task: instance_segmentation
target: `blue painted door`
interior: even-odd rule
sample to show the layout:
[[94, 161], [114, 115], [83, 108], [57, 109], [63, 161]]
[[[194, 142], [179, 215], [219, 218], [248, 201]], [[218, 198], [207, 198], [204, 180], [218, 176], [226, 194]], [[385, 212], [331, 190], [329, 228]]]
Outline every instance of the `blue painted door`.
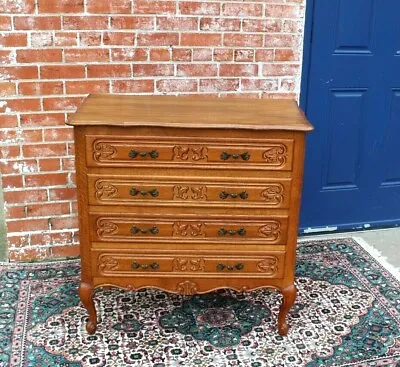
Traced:
[[307, 138], [306, 160], [301, 219], [301, 228], [326, 227], [351, 228], [400, 224], [400, 0], [315, 0], [308, 5], [314, 5], [311, 48], [307, 81], [303, 79], [303, 100], [306, 114], [315, 129]]

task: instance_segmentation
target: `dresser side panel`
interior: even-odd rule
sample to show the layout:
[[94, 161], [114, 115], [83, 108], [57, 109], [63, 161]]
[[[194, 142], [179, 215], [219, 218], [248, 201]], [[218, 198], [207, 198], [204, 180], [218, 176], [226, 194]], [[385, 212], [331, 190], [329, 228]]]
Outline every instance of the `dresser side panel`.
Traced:
[[295, 275], [296, 255], [298, 232], [300, 209], [303, 180], [304, 155], [305, 153], [305, 133], [295, 133], [294, 159], [291, 193], [290, 195], [291, 199], [289, 214], [289, 220], [287, 238], [287, 247], [286, 260], [285, 277], [286, 285], [290, 285], [294, 283]]
[[76, 175], [76, 179], [78, 203], [79, 234], [81, 263], [81, 276], [82, 282], [88, 283], [92, 283], [92, 274], [90, 252], [91, 244], [89, 236], [89, 226], [88, 203], [87, 165], [86, 158], [86, 152], [85, 137], [86, 129], [84, 126], [74, 127], [75, 155]]

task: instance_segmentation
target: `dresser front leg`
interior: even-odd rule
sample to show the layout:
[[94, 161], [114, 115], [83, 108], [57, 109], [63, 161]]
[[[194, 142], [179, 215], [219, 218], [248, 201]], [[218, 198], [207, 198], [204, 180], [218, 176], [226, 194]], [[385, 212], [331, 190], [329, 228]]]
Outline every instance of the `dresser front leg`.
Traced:
[[278, 317], [278, 331], [281, 336], [286, 336], [288, 332], [289, 327], [286, 321], [286, 317], [290, 309], [293, 305], [295, 301], [297, 292], [295, 285], [294, 284], [286, 287], [281, 290], [283, 298]]
[[88, 320], [86, 325], [86, 329], [89, 334], [94, 334], [96, 330], [97, 326], [97, 318], [95, 306], [93, 300], [93, 293], [94, 289], [93, 285], [89, 283], [81, 282], [79, 288], [79, 293], [80, 299], [82, 303], [88, 312], [89, 316], [89, 320]]

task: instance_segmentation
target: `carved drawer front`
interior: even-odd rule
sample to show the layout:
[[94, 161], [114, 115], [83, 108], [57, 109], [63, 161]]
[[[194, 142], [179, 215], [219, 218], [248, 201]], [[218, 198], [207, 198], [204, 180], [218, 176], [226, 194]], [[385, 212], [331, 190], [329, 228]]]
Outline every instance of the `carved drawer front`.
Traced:
[[123, 205], [155, 203], [172, 204], [192, 203], [201, 205], [206, 203], [230, 205], [259, 205], [272, 208], [289, 208], [289, 201], [291, 179], [270, 179], [262, 184], [249, 183], [243, 184], [201, 182], [197, 177], [196, 181], [163, 180], [155, 178], [142, 180], [123, 177], [106, 177], [98, 175], [89, 175], [89, 201], [91, 205]]
[[216, 165], [229, 167], [237, 169], [246, 168], [264, 168], [274, 170], [291, 170], [292, 164], [294, 143], [293, 139], [268, 139], [255, 143], [240, 143], [232, 145], [219, 144], [215, 142], [194, 143], [174, 140], [152, 141], [143, 139], [137, 140], [124, 137], [105, 137], [88, 135], [86, 139], [87, 149], [87, 161], [89, 166], [117, 166], [121, 167], [144, 166], [156, 166], [167, 164], [171, 166], [205, 165], [210, 166]]
[[191, 276], [200, 276], [206, 274], [213, 274], [220, 277], [229, 276], [237, 276], [240, 274], [256, 275], [262, 277], [280, 278], [283, 276], [284, 264], [284, 252], [273, 252], [255, 256], [240, 256], [208, 255], [204, 256], [198, 253], [194, 256], [164, 255], [157, 254], [151, 255], [147, 255], [108, 251], [106, 252], [92, 251], [92, 257], [93, 267], [96, 271], [98, 276], [142, 276], [168, 273], [171, 275], [182, 275], [187, 274]]
[[258, 218], [251, 220], [246, 216], [246, 220], [236, 219], [215, 219], [209, 218], [190, 219], [184, 218], [168, 219], [155, 217], [153, 218], [145, 218], [138, 216], [110, 216], [112, 215], [90, 214], [91, 230], [91, 238], [93, 241], [146, 242], [171, 241], [176, 244], [179, 241], [209, 241], [222, 240], [226, 242], [241, 244], [251, 241], [256, 241], [266, 244], [284, 244], [286, 241], [288, 218], [283, 216], [279, 217]]

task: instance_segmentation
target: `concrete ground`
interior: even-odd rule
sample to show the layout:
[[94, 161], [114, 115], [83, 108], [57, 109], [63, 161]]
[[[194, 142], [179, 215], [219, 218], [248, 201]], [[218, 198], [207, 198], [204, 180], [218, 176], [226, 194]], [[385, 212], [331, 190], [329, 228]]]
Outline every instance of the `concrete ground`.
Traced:
[[351, 232], [338, 233], [318, 235], [302, 236], [301, 238], [305, 240], [331, 238], [357, 237], [361, 238], [376, 250], [380, 252], [387, 262], [396, 268], [400, 271], [400, 228], [392, 228], [375, 230], [371, 230]]

